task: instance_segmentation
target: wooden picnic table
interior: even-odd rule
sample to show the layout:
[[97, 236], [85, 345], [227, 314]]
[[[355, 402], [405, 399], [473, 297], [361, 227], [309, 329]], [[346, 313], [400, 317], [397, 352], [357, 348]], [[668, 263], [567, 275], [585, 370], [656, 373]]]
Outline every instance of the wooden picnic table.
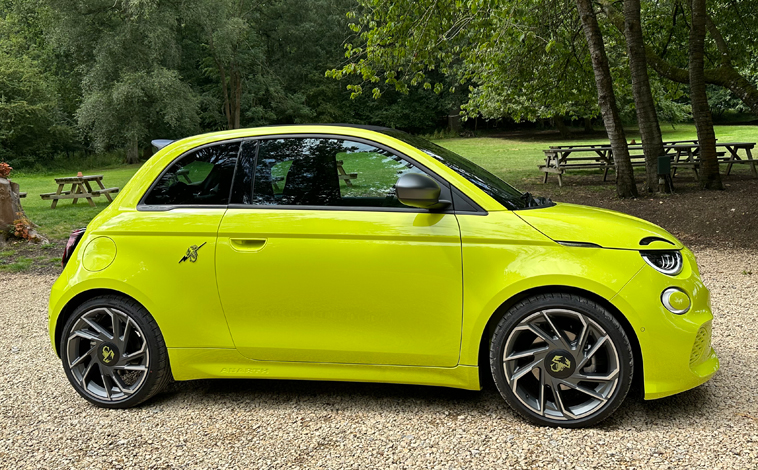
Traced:
[[[107, 188], [102, 184], [103, 175], [88, 175], [82, 176], [55, 178], [55, 182], [59, 185], [57, 191], [53, 193], [45, 193], [40, 195], [43, 200], [52, 200], [51, 209], [56, 208], [57, 204], [60, 199], [73, 199], [72, 204], [77, 204], [79, 199], [87, 199], [90, 206], [95, 207], [93, 197], [105, 196], [108, 200], [112, 202], [111, 194], [115, 194], [119, 191], [118, 187]], [[95, 182], [100, 188], [93, 190], [90, 183]], [[65, 186], [71, 184], [71, 190], [65, 191]]]
[[[562, 149], [585, 148], [608, 148], [611, 146], [608, 144], [578, 144], [576, 145], [568, 145], [550, 146], [549, 149]], [[697, 144], [698, 140], [693, 140], [666, 141], [662, 141], [664, 145], [682, 144], [686, 143]], [[639, 145], [641, 149], [641, 144], [629, 144], [630, 146]]]
[[[604, 182], [611, 167], [615, 169], [611, 145], [606, 144], [601, 145], [553, 146], [543, 151], [545, 155], [545, 165], [540, 165], [539, 169], [545, 173], [543, 183], [546, 183], [550, 172], [558, 175], [559, 185], [562, 185], [562, 175], [568, 169], [604, 169]], [[678, 167], [687, 167], [692, 169], [697, 178], [698, 174], [700, 145], [695, 139], [686, 141], [670, 141], [664, 142], [664, 154], [672, 158], [672, 176]], [[719, 164], [728, 164], [726, 174], [729, 175], [734, 164], [750, 164], [753, 176], [758, 178], [758, 172], [755, 166], [756, 162], [752, 157], [752, 151], [756, 143], [746, 142], [733, 142], [729, 143], [717, 143], [716, 147], [722, 149], [718, 152]], [[628, 145], [632, 166], [645, 166], [645, 161], [642, 144]], [[741, 150], [744, 154], [744, 158], [740, 154]]]

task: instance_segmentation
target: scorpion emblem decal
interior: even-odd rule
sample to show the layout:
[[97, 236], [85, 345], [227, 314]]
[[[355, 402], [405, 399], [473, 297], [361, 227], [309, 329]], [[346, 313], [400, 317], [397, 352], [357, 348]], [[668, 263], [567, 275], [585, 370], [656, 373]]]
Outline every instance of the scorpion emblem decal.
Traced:
[[188, 260], [193, 263], [197, 262], [198, 254], [198, 250], [204, 246], [208, 242], [203, 242], [200, 246], [194, 245], [187, 249], [185, 256], [178, 262], [181, 263], [185, 261]]

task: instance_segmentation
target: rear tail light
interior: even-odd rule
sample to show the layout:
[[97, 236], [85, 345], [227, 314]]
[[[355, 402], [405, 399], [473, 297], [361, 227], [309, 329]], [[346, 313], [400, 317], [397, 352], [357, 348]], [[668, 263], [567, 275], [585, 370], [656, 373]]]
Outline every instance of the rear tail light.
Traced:
[[85, 232], [86, 228], [76, 229], [77, 230], [72, 231], [64, 249], [62, 260], [62, 267], [65, 267], [75, 249]]

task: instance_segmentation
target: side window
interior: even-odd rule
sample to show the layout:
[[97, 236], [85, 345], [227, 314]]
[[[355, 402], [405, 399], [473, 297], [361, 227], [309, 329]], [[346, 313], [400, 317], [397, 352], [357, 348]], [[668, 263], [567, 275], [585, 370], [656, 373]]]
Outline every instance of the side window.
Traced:
[[421, 170], [392, 153], [368, 144], [340, 139], [314, 138], [291, 138], [261, 141], [258, 152], [253, 193], [253, 205], [355, 206], [360, 207], [405, 207], [396, 198], [394, 186], [400, 176], [408, 172], [421, 172]]
[[240, 142], [213, 145], [203, 147], [188, 153], [172, 164], [152, 189], [143, 202], [148, 205], [224, 205], [228, 203]]

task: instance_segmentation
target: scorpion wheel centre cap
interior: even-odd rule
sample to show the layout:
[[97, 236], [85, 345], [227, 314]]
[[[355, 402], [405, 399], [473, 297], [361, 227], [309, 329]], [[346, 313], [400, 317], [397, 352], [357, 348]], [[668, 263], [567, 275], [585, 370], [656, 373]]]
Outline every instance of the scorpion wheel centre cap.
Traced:
[[99, 361], [104, 365], [108, 367], [111, 367], [117, 364], [119, 360], [120, 354], [116, 345], [112, 343], [107, 342], [99, 345], [97, 356]]
[[549, 374], [554, 377], [562, 379], [568, 378], [575, 372], [576, 366], [576, 361], [571, 353], [564, 350], [554, 350], [547, 355], [545, 359], [545, 366]]

